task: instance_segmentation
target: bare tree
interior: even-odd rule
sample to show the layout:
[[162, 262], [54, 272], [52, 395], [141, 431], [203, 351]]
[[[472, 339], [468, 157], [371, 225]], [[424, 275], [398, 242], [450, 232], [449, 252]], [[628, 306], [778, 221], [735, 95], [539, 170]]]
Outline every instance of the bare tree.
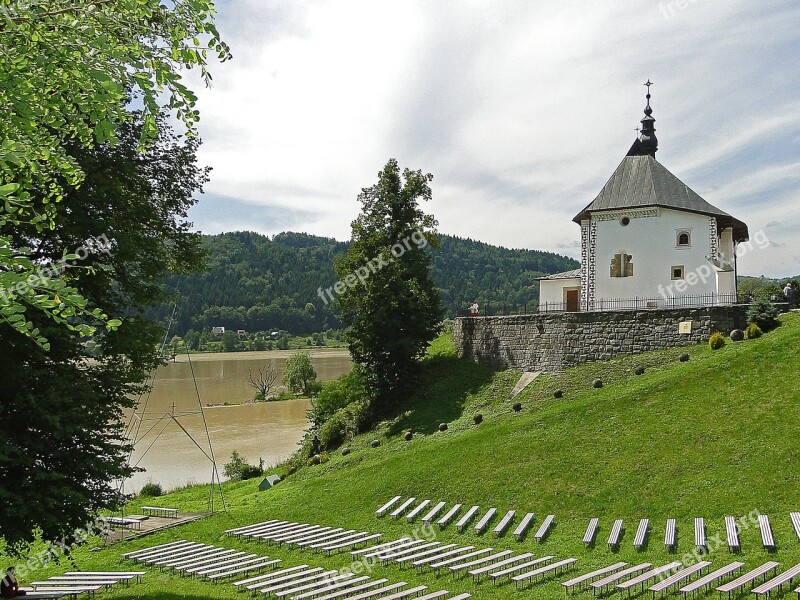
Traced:
[[255, 374], [249, 368], [248, 382], [264, 400], [268, 399], [278, 377], [278, 372], [275, 366], [275, 362], [273, 361], [259, 368]]

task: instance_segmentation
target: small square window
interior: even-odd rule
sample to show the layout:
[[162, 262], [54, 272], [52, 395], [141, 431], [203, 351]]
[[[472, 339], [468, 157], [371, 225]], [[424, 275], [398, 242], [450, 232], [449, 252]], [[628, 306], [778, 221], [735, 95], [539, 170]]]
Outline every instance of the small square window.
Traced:
[[671, 269], [672, 276], [672, 280], [680, 280], [684, 279], [684, 266], [672, 266]]

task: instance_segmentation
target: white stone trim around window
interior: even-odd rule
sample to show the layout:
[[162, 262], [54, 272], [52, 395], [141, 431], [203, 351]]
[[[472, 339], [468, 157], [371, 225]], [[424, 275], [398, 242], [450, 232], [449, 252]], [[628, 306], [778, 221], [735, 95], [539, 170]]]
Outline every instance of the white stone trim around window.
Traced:
[[[688, 249], [692, 247], [692, 228], [681, 228], [675, 230], [675, 245], [676, 249]], [[687, 237], [687, 243], [681, 243], [681, 239], [685, 234]]]

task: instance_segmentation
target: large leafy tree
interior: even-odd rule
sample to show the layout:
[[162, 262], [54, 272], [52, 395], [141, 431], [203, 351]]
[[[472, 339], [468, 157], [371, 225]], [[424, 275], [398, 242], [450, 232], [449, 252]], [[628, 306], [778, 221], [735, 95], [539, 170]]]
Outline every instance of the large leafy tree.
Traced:
[[432, 195], [429, 185], [432, 175], [406, 169], [401, 173], [397, 160], [391, 159], [379, 173], [377, 185], [363, 189], [359, 197], [362, 206], [360, 215], [352, 224], [352, 241], [346, 255], [337, 260], [336, 273], [342, 279], [335, 292], [339, 293], [337, 300], [353, 360], [365, 368], [366, 382], [375, 400], [374, 408], [378, 414], [401, 405], [405, 398], [414, 391], [418, 360], [438, 331], [441, 315], [439, 295], [430, 274], [431, 266], [430, 246], [436, 247], [435, 219], [422, 211], [418, 203], [431, 199]]
[[[120, 126], [131, 119], [128, 104], [131, 93], [143, 107], [138, 143], [145, 146], [158, 134], [159, 100], [164, 99], [171, 112], [191, 131], [199, 116], [195, 108], [196, 97], [182, 81], [181, 71], [197, 66], [207, 82], [211, 80], [206, 68], [209, 55], [224, 60], [230, 55], [213, 24], [214, 6], [210, 0], [176, 0], [164, 4], [159, 0], [46, 0], [0, 0], [0, 218], [0, 228], [7, 232], [10, 226], [33, 227], [43, 234], [57, 225], [58, 205], [85, 181], [86, 174], [70, 147], [92, 148], [96, 143], [116, 142]], [[6, 232], [0, 238], [0, 320], [47, 349], [49, 343], [37, 323], [56, 323], [88, 335], [105, 319], [103, 313], [89, 308], [85, 298], [64, 279], [43, 273], [30, 248], [19, 244]]]
[[42, 266], [59, 262], [62, 248], [84, 248], [77, 259], [64, 266], [63, 281], [86, 300], [88, 309], [125, 317], [116, 331], [105, 331], [88, 341], [80, 332], [60, 327], [43, 314], [32, 314], [30, 318], [51, 343], [48, 351], [7, 323], [0, 322], [0, 400], [0, 535], [12, 546], [28, 542], [37, 528], [45, 539], [56, 540], [85, 525], [98, 510], [113, 507], [122, 499], [112, 480], [129, 475], [123, 413], [144, 390], [148, 374], [160, 361], [159, 342], [164, 330], [139, 316], [143, 307], [164, 299], [160, 288], [166, 272], [186, 272], [203, 263], [199, 235], [188, 232], [187, 211], [207, 177], [207, 170], [196, 165], [197, 138], [184, 139], [174, 134], [164, 118], [157, 117], [158, 135], [143, 154], [137, 148], [146, 117], [141, 115], [118, 128], [116, 145], [108, 143], [89, 149], [77, 143], [67, 151], [86, 177], [80, 189], [69, 191], [52, 213], [59, 227], [41, 229], [32, 224], [3, 225], [0, 231], [15, 247], [29, 247], [31, 259]]

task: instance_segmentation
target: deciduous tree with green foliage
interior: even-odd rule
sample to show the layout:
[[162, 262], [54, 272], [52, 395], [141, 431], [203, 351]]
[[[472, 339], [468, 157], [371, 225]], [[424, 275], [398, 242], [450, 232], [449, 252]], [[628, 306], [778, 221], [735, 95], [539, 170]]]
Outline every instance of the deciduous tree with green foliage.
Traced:
[[[58, 205], [85, 181], [87, 174], [69, 148], [85, 148], [118, 141], [119, 126], [132, 120], [128, 107], [131, 95], [144, 107], [138, 142], [143, 148], [155, 138], [158, 129], [159, 99], [165, 98], [170, 111], [192, 132], [199, 115], [195, 109], [196, 97], [182, 81], [181, 71], [197, 66], [207, 83], [211, 79], [206, 67], [209, 54], [225, 61], [230, 55], [213, 24], [214, 4], [209, 0], [176, 0], [167, 4], [157, 0], [0, 0], [0, 215], [0, 228], [30, 226], [43, 233], [57, 226]], [[35, 340], [44, 349], [49, 345], [32, 312], [47, 316], [47, 320], [89, 336], [98, 323], [113, 329], [119, 321], [109, 320], [62, 277], [48, 277], [33, 256], [35, 248], [21, 244], [5, 232], [0, 239], [0, 321]], [[60, 248], [62, 256], [70, 249]]]
[[[53, 216], [58, 227], [41, 229], [30, 223], [0, 225], [0, 233], [16, 247], [29, 246], [31, 259], [42, 265], [60, 260], [62, 248], [75, 248], [104, 236], [109, 242], [109, 252], [91, 252], [63, 271], [63, 281], [83, 297], [89, 309], [126, 317], [119, 328], [112, 332], [99, 327], [90, 345], [80, 332], [59, 326], [41, 312], [31, 311], [30, 320], [51, 343], [48, 351], [7, 323], [0, 322], [0, 424], [0, 536], [12, 547], [31, 541], [37, 530], [46, 540], [72, 540], [72, 532], [92, 521], [97, 511], [114, 508], [123, 499], [113, 480], [130, 476], [128, 439], [136, 436], [135, 420], [126, 432], [125, 413], [147, 389], [146, 380], [153, 369], [161, 363], [162, 327], [141, 317], [142, 308], [166, 299], [161, 287], [166, 272], [188, 272], [204, 262], [199, 235], [190, 232], [186, 214], [207, 178], [207, 170], [196, 165], [197, 138], [184, 139], [171, 131], [165, 117], [157, 117], [159, 133], [143, 154], [137, 149], [144, 118], [134, 115], [135, 121], [119, 126], [117, 144], [105, 143], [90, 150], [78, 144], [66, 150], [86, 177], [82, 188], [68, 190], [63, 201], [54, 206]], [[100, 325], [84, 316], [89, 325]]]
[[316, 381], [317, 374], [312, 364], [310, 356], [308, 352], [297, 352], [288, 359], [285, 366], [283, 381], [289, 390], [296, 394], [302, 394], [306, 396], [311, 396], [315, 394], [318, 388]]
[[342, 321], [346, 326], [346, 338], [354, 361], [363, 366], [367, 385], [375, 400], [375, 410], [379, 413], [401, 406], [405, 398], [414, 392], [419, 358], [423, 355], [428, 344], [437, 334], [441, 317], [439, 294], [432, 279], [430, 246], [436, 248], [435, 219], [422, 211], [418, 203], [431, 199], [432, 195], [429, 185], [432, 175], [406, 169], [401, 173], [397, 160], [391, 159], [379, 174], [377, 185], [363, 189], [359, 197], [362, 206], [360, 215], [352, 224], [352, 242], [347, 254], [336, 262], [336, 273], [346, 284], [354, 274], [366, 275], [348, 286], [337, 299]]

